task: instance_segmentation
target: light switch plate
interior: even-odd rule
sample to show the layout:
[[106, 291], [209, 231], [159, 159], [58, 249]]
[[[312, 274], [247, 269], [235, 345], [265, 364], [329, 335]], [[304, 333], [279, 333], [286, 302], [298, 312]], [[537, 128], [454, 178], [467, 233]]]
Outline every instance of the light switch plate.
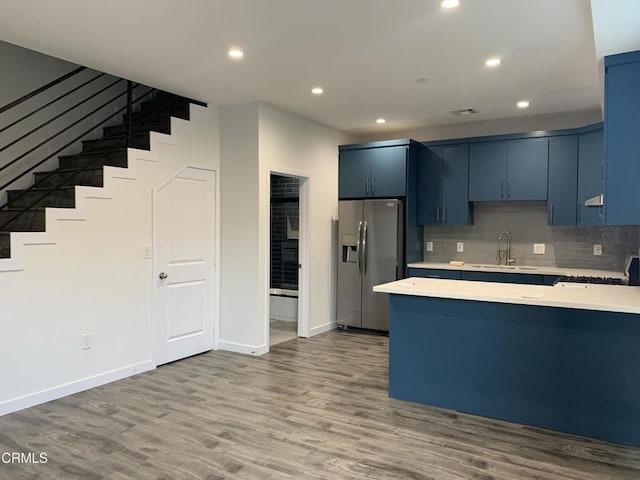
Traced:
[[593, 252], [594, 256], [601, 256], [602, 254], [602, 245], [600, 244], [594, 244]]
[[152, 249], [151, 245], [144, 245], [143, 248], [143, 259], [150, 259], [152, 254]]
[[433, 250], [433, 242], [429, 241], [427, 242], [426, 243], [426, 250], [430, 252], [434, 251]]
[[92, 333], [86, 333], [81, 335], [81, 346], [82, 350], [88, 350], [92, 348], [93, 346], [93, 342]]
[[544, 255], [546, 250], [546, 245], [543, 243], [534, 243], [533, 246], [533, 253], [537, 255]]
[[462, 242], [457, 242], [457, 252], [463, 252], [464, 250], [464, 243]]

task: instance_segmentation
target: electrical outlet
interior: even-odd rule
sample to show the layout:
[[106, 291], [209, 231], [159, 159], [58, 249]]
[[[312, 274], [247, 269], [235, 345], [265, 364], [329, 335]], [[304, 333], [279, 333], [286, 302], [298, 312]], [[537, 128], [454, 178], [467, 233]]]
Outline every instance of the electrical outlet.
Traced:
[[430, 252], [434, 251], [433, 250], [433, 243], [432, 241], [428, 241], [427, 243], [426, 241], [426, 250]]
[[82, 350], [88, 350], [92, 348], [93, 344], [92, 333], [86, 333], [81, 336], [81, 346]]
[[533, 246], [533, 253], [537, 255], [543, 255], [545, 254], [546, 246], [544, 243], [534, 243]]
[[602, 254], [602, 245], [600, 244], [594, 244], [593, 251], [594, 256], [601, 256]]
[[143, 259], [150, 259], [152, 254], [152, 249], [151, 245], [144, 245], [143, 248]]
[[464, 243], [462, 242], [457, 242], [457, 252], [463, 252], [464, 250]]

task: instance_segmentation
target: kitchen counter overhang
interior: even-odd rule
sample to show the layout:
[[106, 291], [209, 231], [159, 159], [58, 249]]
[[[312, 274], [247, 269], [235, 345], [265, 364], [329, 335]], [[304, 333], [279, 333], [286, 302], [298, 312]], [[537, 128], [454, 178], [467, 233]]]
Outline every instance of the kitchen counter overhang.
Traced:
[[500, 303], [505, 303], [601, 311], [640, 314], [640, 287], [610, 285], [563, 283], [552, 286], [496, 283], [410, 277], [406, 279], [375, 286], [373, 292], [415, 296]]
[[391, 397], [630, 445], [640, 445], [640, 288], [602, 285], [556, 287], [488, 283], [453, 280], [411, 278], [374, 287], [374, 291], [390, 293], [389, 393]]

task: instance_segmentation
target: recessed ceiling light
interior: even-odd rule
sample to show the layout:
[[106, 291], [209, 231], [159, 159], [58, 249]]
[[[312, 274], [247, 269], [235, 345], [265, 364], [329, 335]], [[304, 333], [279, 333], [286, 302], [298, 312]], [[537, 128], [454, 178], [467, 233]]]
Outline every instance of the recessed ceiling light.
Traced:
[[494, 58], [490, 58], [485, 62], [487, 66], [492, 67], [499, 66], [501, 63], [501, 59], [497, 57], [492, 57]]
[[459, 6], [460, 2], [459, 0], [445, 0], [441, 1], [441, 6], [444, 8], [454, 8]]
[[324, 92], [323, 88], [319, 87], [314, 87], [313, 89], [312, 87], [311, 93], [315, 95], [320, 95], [324, 93]]
[[521, 109], [524, 109], [529, 107], [530, 106], [530, 102], [528, 101], [520, 101], [518, 102], [517, 103], [517, 107]]
[[419, 78], [415, 81], [418, 83], [423, 83], [427, 82], [427, 79], [425, 78]]
[[387, 121], [383, 118], [378, 118], [376, 121], [377, 124], [385, 124], [386, 122]]
[[235, 48], [233, 48], [229, 50], [228, 55], [233, 59], [239, 59], [243, 58], [244, 55], [242, 50]]

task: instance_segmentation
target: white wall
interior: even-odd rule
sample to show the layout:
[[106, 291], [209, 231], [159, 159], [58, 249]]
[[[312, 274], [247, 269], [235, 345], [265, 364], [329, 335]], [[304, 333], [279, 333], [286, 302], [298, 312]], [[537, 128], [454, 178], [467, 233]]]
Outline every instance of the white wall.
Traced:
[[[151, 368], [151, 313], [152, 295], [151, 260], [143, 259], [143, 246], [152, 241], [152, 187], [187, 160], [219, 169], [219, 122], [217, 109], [191, 106], [192, 118], [190, 122], [172, 119], [172, 135], [152, 134], [152, 151], [130, 150], [129, 169], [105, 167], [105, 188], [77, 187], [77, 209], [47, 209], [47, 233], [12, 233], [12, 259], [0, 261], [0, 379], [0, 414], [8, 412]], [[81, 336], [92, 332], [94, 345], [91, 350], [81, 350]]]
[[250, 354], [258, 355], [268, 351], [267, 333], [268, 281], [269, 168], [280, 168], [308, 175], [310, 208], [309, 233], [312, 245], [309, 254], [310, 286], [309, 326], [312, 336], [335, 326], [334, 302], [335, 276], [333, 271], [332, 218], [337, 217], [338, 157], [339, 132], [315, 122], [262, 103], [221, 107], [221, 226], [222, 230], [221, 251], [221, 303], [219, 348]]
[[[260, 185], [261, 199], [268, 199], [269, 178], [268, 169], [279, 168], [301, 172], [309, 176], [309, 206], [308, 235], [310, 239], [309, 264], [309, 320], [310, 334], [314, 335], [335, 327], [335, 275], [333, 271], [334, 253], [332, 219], [337, 219], [338, 195], [338, 147], [341, 137], [338, 131], [279, 109], [268, 104], [260, 103], [259, 113]], [[266, 269], [269, 257], [268, 240], [269, 205], [267, 201], [260, 201], [260, 240], [259, 277], [261, 281], [260, 292], [268, 292]]]
[[436, 140], [516, 133], [544, 130], [553, 130], [580, 127], [602, 121], [602, 113], [600, 109], [586, 111], [539, 115], [526, 115], [504, 119], [473, 121], [463, 121], [446, 125], [425, 127], [407, 130], [387, 132], [376, 134], [366, 134], [358, 136], [358, 142], [363, 142], [385, 140], [401, 138], [410, 138], [421, 142]]
[[259, 264], [258, 206], [259, 202], [258, 179], [258, 103], [222, 107], [220, 111], [221, 135], [221, 246], [220, 273], [221, 301], [218, 348], [258, 355], [267, 349], [262, 326], [264, 307], [257, 299], [260, 293]]

